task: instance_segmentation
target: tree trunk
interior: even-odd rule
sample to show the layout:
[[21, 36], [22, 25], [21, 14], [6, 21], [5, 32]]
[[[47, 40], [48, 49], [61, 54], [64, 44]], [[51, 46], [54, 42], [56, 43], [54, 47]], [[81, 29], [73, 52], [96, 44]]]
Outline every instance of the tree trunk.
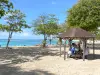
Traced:
[[8, 49], [9, 41], [10, 43], [10, 38], [8, 38], [7, 45], [6, 44], [6, 49]]
[[43, 46], [45, 49], [46, 45], [46, 34], [44, 32], [44, 39]]
[[51, 46], [51, 41], [52, 41], [50, 38], [49, 42], [50, 40], [50, 44]]
[[6, 47], [7, 50], [9, 45], [9, 44], [12, 37], [12, 34], [13, 32], [10, 33], [9, 31], [9, 35]]

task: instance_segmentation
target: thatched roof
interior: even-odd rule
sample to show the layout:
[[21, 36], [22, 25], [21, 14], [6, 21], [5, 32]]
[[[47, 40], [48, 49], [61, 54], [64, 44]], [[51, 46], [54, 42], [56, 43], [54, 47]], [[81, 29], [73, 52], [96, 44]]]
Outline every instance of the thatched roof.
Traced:
[[59, 37], [62, 38], [94, 38], [95, 37], [92, 33], [88, 32], [87, 31], [80, 28], [72, 28], [70, 29], [65, 32], [60, 34]]

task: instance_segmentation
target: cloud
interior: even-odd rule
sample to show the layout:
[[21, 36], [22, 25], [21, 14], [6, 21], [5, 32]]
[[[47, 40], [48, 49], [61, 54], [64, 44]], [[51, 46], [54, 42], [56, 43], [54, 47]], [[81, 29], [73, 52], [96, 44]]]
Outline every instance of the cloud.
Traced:
[[[32, 35], [30, 32], [25, 32], [27, 31], [20, 33], [19, 34], [18, 32], [19, 36], [24, 37], [28, 37]], [[17, 36], [18, 36], [18, 35], [17, 34]]]
[[53, 6], [55, 4], [57, 3], [54, 1], [52, 1]]
[[[19, 33], [13, 33], [12, 39], [43, 39], [43, 36], [41, 35], [37, 35], [33, 34], [31, 30], [25, 30], [27, 29], [23, 30], [23, 32]], [[8, 34], [10, 33], [6, 32], [0, 32], [0, 39], [8, 39]]]
[[[32, 36], [31, 32], [27, 32], [25, 31], [21, 33], [13, 33], [12, 39], [13, 38], [14, 39], [16, 39], [19, 38], [17, 39], [22, 38], [26, 38]], [[9, 33], [7, 32], [0, 32], [0, 36], [2, 36], [0, 38], [5, 39], [7, 39], [9, 35]]]
[[15, 33], [14, 32], [13, 37], [17, 37], [20, 38], [18, 37], [22, 38], [25, 37], [23, 38], [30, 37], [32, 35], [31, 32], [24, 30], [23, 32], [19, 33]]
[[25, 32], [24, 31], [23, 36], [29, 36], [29, 33]]
[[8, 36], [8, 33], [6, 32], [0, 32], [0, 36]]

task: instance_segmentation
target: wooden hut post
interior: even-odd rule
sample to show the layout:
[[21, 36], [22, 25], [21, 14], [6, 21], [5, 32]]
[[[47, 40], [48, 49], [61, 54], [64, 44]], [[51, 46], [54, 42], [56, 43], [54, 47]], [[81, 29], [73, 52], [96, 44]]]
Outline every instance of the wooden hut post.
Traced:
[[85, 61], [85, 39], [83, 39], [83, 61]]
[[69, 51], [71, 48], [71, 43], [72, 41], [70, 37], [69, 42], [69, 48], [70, 46]]
[[95, 43], [94, 45], [95, 40], [94, 42], [95, 39], [93, 37], [93, 58], [95, 58], [95, 52], [94, 47]]
[[64, 61], [66, 58], [66, 39], [64, 42]]
[[85, 39], [85, 50], [87, 47], [87, 39]]
[[61, 56], [61, 48], [62, 40], [63, 39], [59, 38], [60, 46], [60, 58]]

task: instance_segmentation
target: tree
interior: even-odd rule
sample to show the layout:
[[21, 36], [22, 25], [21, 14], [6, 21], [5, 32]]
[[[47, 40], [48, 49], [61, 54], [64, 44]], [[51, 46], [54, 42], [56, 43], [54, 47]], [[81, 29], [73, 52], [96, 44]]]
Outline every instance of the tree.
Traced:
[[79, 27], [88, 31], [92, 31], [97, 30], [100, 25], [100, 0], [79, 0], [78, 3], [73, 6], [68, 12], [68, 18], [67, 16], [68, 20], [67, 18], [68, 26], [71, 27]]
[[46, 27], [48, 19], [48, 16], [43, 14], [44, 15], [40, 15], [37, 19], [33, 21], [33, 32], [36, 34], [43, 34], [44, 35], [43, 46], [44, 48], [46, 45], [46, 38], [47, 40], [46, 29], [47, 31]]
[[3, 29], [6, 29], [9, 33], [8, 40], [6, 48], [8, 48], [9, 43], [11, 39], [14, 32], [22, 32], [23, 30], [21, 29], [25, 28], [29, 28], [29, 27], [26, 23], [25, 18], [25, 14], [24, 14], [19, 10], [12, 10], [14, 11], [10, 11], [6, 16], [5, 19], [8, 25]]
[[13, 5], [12, 2], [11, 2], [8, 0], [0, 0], [0, 18], [5, 15], [6, 11], [7, 13], [12, 7], [13, 9]]
[[96, 39], [100, 39], [100, 28], [99, 28], [95, 31], [93, 31], [94, 35], [95, 33]]
[[68, 27], [67, 23], [65, 22], [59, 25], [61, 29], [60, 31], [63, 32], [67, 31]]
[[[34, 27], [33, 30], [36, 34], [43, 34], [44, 36], [43, 47], [45, 47], [47, 38], [48, 36], [53, 35], [58, 33], [59, 28], [57, 24], [58, 21], [56, 17], [54, 16], [56, 15], [51, 14], [49, 15], [43, 15], [39, 16], [35, 21], [34, 19], [33, 26]], [[51, 40], [50, 39], [50, 41], [51, 41]]]
[[58, 20], [54, 14], [50, 14], [48, 15], [49, 19], [48, 17], [48, 22], [46, 28], [47, 26], [47, 31], [46, 32], [49, 38], [50, 43], [51, 45], [52, 37], [53, 35], [57, 35], [60, 31], [60, 26], [58, 26]]

